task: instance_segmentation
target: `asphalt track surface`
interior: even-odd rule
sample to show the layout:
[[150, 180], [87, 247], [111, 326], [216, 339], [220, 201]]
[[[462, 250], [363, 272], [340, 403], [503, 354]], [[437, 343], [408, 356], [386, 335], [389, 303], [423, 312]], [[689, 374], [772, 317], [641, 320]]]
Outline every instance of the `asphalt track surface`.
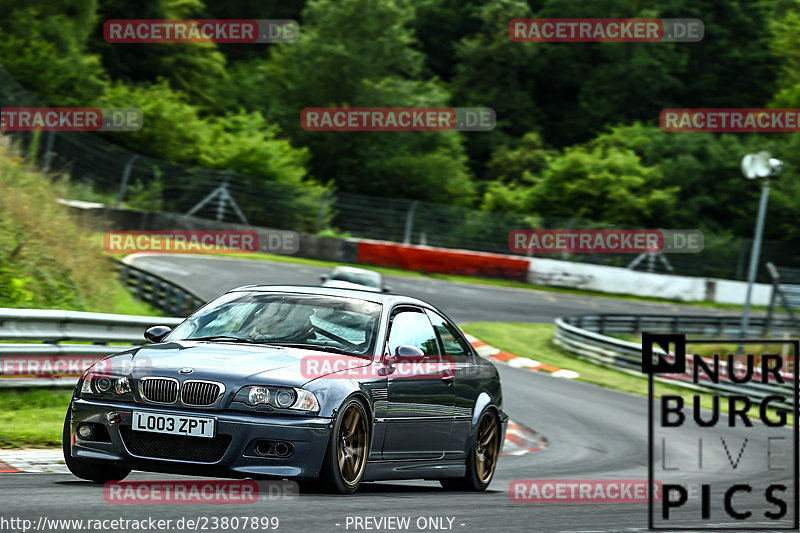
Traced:
[[[498, 364], [503, 382], [506, 410], [514, 421], [533, 428], [549, 440], [549, 447], [527, 455], [502, 457], [489, 490], [480, 494], [444, 492], [436, 482], [415, 481], [367, 484], [354, 496], [302, 494], [294, 499], [265, 501], [247, 505], [115, 505], [104, 502], [103, 487], [83, 482], [67, 474], [0, 474], [0, 517], [20, 517], [36, 522], [43, 516], [50, 519], [147, 518], [176, 520], [204, 516], [278, 516], [281, 531], [368, 531], [348, 526], [348, 517], [411, 517], [410, 531], [420, 531], [415, 522], [422, 517], [450, 517], [455, 531], [521, 531], [586, 532], [642, 531], [648, 528], [646, 503], [516, 503], [509, 498], [508, 487], [516, 479], [646, 479], [648, 454], [647, 425], [647, 399]], [[773, 442], [773, 468], [790, 466], [791, 430], [755, 425], [744, 434], [740, 428], [699, 429], [692, 423], [664, 435], [668, 444], [663, 466], [682, 468], [655, 476], [668, 482], [711, 484], [711, 517], [704, 526], [733, 524], [723, 511], [721, 491], [734, 483], [750, 483], [755, 491], [734, 496], [735, 508], [754, 512], [750, 529], [792, 525], [786, 522], [775, 523], [763, 518], [763, 512], [774, 509], [761, 492], [768, 483], [784, 482], [790, 489], [783, 496], [789, 505], [789, 518], [793, 518], [793, 477], [790, 469], [768, 471], [766, 465], [766, 437], [783, 437], [788, 440]], [[449, 283], [440, 281], [393, 277], [388, 280], [394, 290], [425, 298], [461, 322], [475, 320], [549, 322], [558, 315], [579, 312], [670, 312], [670, 306]], [[249, 261], [152, 256], [135, 259], [135, 264], [181, 283], [210, 298], [231, 287], [251, 283], [315, 283], [323, 270], [310, 267]], [[686, 506], [695, 505], [672, 526], [700, 526], [696, 496]], [[177, 480], [179, 476], [133, 473], [128, 480]], [[703, 438], [703, 469], [697, 471], [698, 438]], [[740, 455], [745, 435], [749, 439]], [[44, 531], [67, 531], [53, 527]], [[728, 451], [720, 445], [723, 437]]]
[[[551, 323], [558, 316], [580, 313], [667, 313], [700, 314], [715, 313], [730, 314], [735, 311], [691, 306], [634, 301], [484, 285], [454, 282], [422, 277], [386, 276], [385, 281], [393, 292], [419, 298], [437, 306], [459, 323], [481, 321], [527, 322]], [[284, 284], [319, 285], [321, 275], [329, 273], [329, 269], [302, 265], [235, 258], [182, 255], [146, 255], [128, 256], [132, 264], [193, 290], [201, 297], [211, 299], [234, 287], [253, 284]]]

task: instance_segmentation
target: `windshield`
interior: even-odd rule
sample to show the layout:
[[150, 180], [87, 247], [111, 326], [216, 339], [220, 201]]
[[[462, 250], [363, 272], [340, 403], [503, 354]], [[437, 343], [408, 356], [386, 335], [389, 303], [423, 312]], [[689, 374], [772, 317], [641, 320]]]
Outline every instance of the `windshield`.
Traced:
[[381, 283], [380, 274], [374, 272], [363, 270], [345, 270], [335, 269], [332, 273], [330, 277], [331, 280], [343, 281], [377, 288], [381, 288]]
[[226, 294], [196, 312], [174, 330], [168, 337], [168, 341], [187, 340], [211, 340], [225, 342], [240, 342], [295, 346], [332, 352], [359, 355], [372, 353], [375, 342], [381, 310], [381, 304], [352, 298], [291, 294], [240, 293], [235, 292]]

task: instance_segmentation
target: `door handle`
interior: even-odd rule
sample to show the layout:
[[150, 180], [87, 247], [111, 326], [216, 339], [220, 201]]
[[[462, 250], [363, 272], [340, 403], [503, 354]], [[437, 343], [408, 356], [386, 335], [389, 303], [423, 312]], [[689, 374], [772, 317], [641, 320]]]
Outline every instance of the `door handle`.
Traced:
[[454, 382], [455, 376], [454, 374], [449, 374], [444, 376], [440, 379], [443, 381], [448, 385], [450, 385]]

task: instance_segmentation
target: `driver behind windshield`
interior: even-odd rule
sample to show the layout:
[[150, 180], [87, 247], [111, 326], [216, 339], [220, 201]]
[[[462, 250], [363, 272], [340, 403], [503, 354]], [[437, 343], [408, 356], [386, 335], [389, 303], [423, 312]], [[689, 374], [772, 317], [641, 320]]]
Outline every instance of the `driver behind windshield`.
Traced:
[[274, 302], [267, 305], [256, 313], [252, 321], [252, 326], [247, 335], [253, 340], [259, 342], [271, 342], [307, 343], [316, 338], [311, 318], [314, 314], [314, 308], [309, 306]]

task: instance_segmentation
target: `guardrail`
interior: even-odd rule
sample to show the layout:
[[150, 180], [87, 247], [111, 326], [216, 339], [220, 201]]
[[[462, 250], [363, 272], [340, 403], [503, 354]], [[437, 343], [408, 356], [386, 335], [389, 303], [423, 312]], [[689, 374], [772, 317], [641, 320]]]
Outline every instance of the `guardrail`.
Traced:
[[0, 308], [0, 341], [17, 341], [13, 342], [0, 342], [0, 387], [61, 386], [74, 386], [77, 378], [92, 364], [103, 357], [145, 343], [143, 331], [153, 325], [176, 326], [183, 318], [141, 316], [54, 310]]
[[[569, 316], [556, 319], [555, 344], [592, 362], [642, 377], [642, 345], [609, 336], [605, 333], [633, 334], [645, 331], [653, 333], [682, 333], [715, 338], [739, 338], [741, 317], [733, 316], [692, 315], [688, 316], [654, 315], [591, 314]], [[793, 395], [791, 383], [777, 384], [750, 383], [735, 385], [729, 383], [704, 381], [699, 385], [689, 381], [656, 377], [657, 381], [680, 387], [702, 391], [714, 391], [723, 395], [744, 394], [753, 399], [760, 399], [771, 394], [780, 394], [789, 398]], [[798, 334], [792, 320], [772, 319], [771, 326], [772, 331], [779, 331], [785, 337]], [[751, 317], [748, 338], [760, 338], [768, 317]], [[791, 409], [791, 405], [787, 403], [783, 407]]]
[[118, 266], [122, 283], [140, 300], [145, 301], [167, 313], [177, 316], [187, 316], [206, 301], [194, 292], [177, 285], [164, 278], [123, 262], [118, 262]]

